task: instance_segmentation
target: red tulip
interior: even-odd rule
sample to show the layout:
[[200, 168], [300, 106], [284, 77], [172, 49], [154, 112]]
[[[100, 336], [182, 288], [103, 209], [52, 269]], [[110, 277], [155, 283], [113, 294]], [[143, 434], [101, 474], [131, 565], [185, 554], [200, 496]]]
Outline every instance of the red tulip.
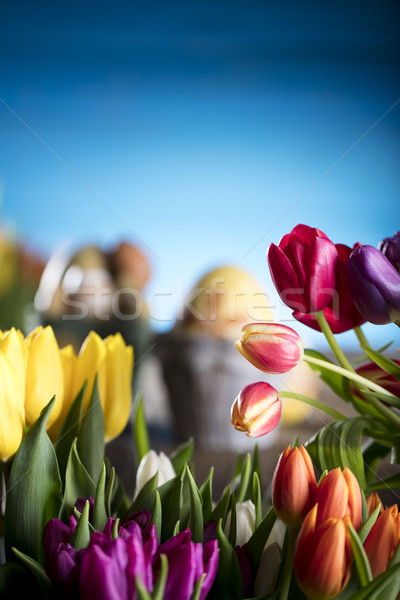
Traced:
[[386, 571], [400, 539], [400, 518], [397, 505], [392, 505], [384, 510], [378, 517], [371, 529], [364, 543], [364, 548], [369, 560], [373, 577], [374, 578]]
[[302, 446], [291, 449], [289, 444], [281, 455], [275, 469], [272, 481], [272, 503], [276, 512], [281, 519], [285, 523], [290, 526], [296, 526], [301, 523], [313, 504], [317, 483], [311, 458], [306, 449]]
[[284, 373], [295, 367], [303, 359], [303, 344], [301, 339], [295, 331], [287, 326], [273, 323], [254, 323], [246, 325], [242, 328], [242, 338], [235, 343], [235, 345], [239, 352], [252, 364], [261, 371], [268, 373]]
[[[350, 330], [363, 324], [366, 320], [361, 314], [354, 303], [348, 282], [345, 269], [345, 265], [351, 253], [354, 248], [361, 245], [356, 243], [352, 248], [342, 244], [336, 244], [338, 255], [338, 261], [336, 265], [335, 276], [335, 290], [329, 305], [324, 308], [323, 312], [333, 333], [338, 334]], [[300, 322], [310, 327], [315, 330], [320, 331], [320, 328], [315, 316], [312, 314], [304, 314], [295, 310], [292, 315]]]
[[[357, 374], [377, 384], [385, 389], [392, 394], [400, 398], [400, 381], [375, 363], [371, 362], [356, 369]], [[359, 391], [352, 386], [351, 387], [352, 392], [358, 396], [362, 397]], [[400, 366], [400, 360], [394, 360], [394, 362]]]
[[292, 309], [301, 313], [311, 313], [323, 310], [331, 301], [335, 288], [335, 269], [338, 258], [338, 251], [332, 241], [320, 230], [299, 224], [288, 234], [283, 237], [278, 246], [271, 244], [267, 254], [269, 267], [272, 279], [282, 301]]
[[319, 505], [315, 504], [305, 518], [299, 533], [296, 544], [294, 563], [294, 570], [298, 584], [309, 600], [327, 600], [336, 596], [345, 588], [350, 577], [353, 557], [348, 529], [349, 517], [345, 517], [340, 519], [332, 518], [325, 520], [320, 520]]
[[259, 382], [247, 385], [241, 391], [234, 402], [231, 409], [231, 421], [235, 429], [246, 433], [248, 437], [259, 437], [271, 431], [278, 425], [281, 414], [281, 402], [278, 396], [278, 391], [269, 384], [264, 382]]
[[343, 472], [339, 467], [332, 470], [326, 475], [318, 486], [316, 493], [315, 501], [319, 504], [319, 516], [320, 522], [331, 517], [340, 519], [347, 515], [356, 531], [360, 528], [362, 520], [362, 503], [360, 487], [358, 482], [355, 476], [350, 469], [344, 467]]

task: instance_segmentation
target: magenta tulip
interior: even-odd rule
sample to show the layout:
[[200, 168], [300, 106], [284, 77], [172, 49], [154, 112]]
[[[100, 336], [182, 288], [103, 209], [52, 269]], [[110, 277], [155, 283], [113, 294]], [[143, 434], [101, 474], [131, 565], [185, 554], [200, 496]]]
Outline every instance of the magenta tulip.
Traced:
[[258, 382], [244, 387], [235, 400], [231, 409], [231, 421], [235, 429], [242, 432], [246, 432], [247, 437], [259, 437], [268, 433], [278, 425], [281, 414], [281, 401], [278, 396], [278, 391], [269, 384], [265, 382]]
[[186, 529], [159, 546], [154, 563], [156, 576], [160, 554], [166, 554], [168, 561], [168, 575], [163, 600], [190, 600], [195, 586], [203, 574], [205, 574], [201, 587], [200, 600], [206, 597], [215, 579], [218, 563], [218, 543], [215, 539], [204, 544], [194, 543], [191, 539], [191, 531]]
[[[336, 244], [338, 255], [338, 261], [336, 265], [335, 276], [335, 291], [329, 304], [323, 311], [327, 321], [333, 333], [338, 334], [350, 330], [363, 324], [366, 320], [357, 308], [354, 302], [346, 275], [345, 266], [348, 259], [353, 249], [359, 246], [359, 243], [352, 248], [342, 244]], [[300, 322], [310, 327], [315, 330], [320, 331], [320, 327], [314, 314], [304, 314], [294, 310], [293, 317]]]
[[288, 234], [283, 237], [278, 246], [271, 244], [267, 254], [269, 267], [272, 279], [282, 301], [292, 309], [301, 313], [312, 313], [321, 311], [330, 304], [335, 288], [335, 269], [338, 258], [338, 253], [334, 244], [323, 232], [318, 229], [299, 224]]
[[346, 264], [346, 273], [353, 298], [358, 309], [367, 321], [376, 324], [384, 324], [392, 322], [400, 322], [400, 274], [382, 252], [370, 245], [364, 245], [353, 250]]

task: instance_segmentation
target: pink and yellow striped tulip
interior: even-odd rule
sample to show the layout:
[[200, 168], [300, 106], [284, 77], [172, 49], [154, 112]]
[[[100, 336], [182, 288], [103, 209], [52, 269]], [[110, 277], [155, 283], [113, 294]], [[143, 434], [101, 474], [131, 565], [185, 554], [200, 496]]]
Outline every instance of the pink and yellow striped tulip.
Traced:
[[259, 437], [264, 435], [271, 431], [278, 425], [281, 414], [281, 402], [278, 396], [278, 391], [269, 384], [264, 382], [258, 382], [244, 387], [235, 400], [231, 409], [231, 422], [235, 429], [239, 431], [246, 432], [247, 437]]

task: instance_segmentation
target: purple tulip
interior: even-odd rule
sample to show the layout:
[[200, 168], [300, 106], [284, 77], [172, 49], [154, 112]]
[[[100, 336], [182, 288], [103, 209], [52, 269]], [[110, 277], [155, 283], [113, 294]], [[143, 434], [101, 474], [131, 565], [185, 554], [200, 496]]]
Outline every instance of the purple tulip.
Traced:
[[394, 267], [385, 255], [375, 247], [368, 245], [364, 245], [353, 250], [346, 264], [346, 273], [353, 298], [358, 309], [367, 321], [376, 324], [383, 324], [400, 321], [400, 274]]
[[394, 236], [386, 238], [380, 241], [378, 245], [378, 249], [382, 252], [398, 271], [400, 271], [400, 231], [396, 231]]
[[278, 246], [271, 244], [267, 254], [269, 267], [272, 279], [282, 301], [292, 309], [301, 313], [312, 313], [322, 311], [331, 301], [335, 288], [335, 269], [338, 258], [338, 253], [334, 244], [321, 230], [304, 225], [299, 224], [288, 234], [283, 237]]
[[168, 561], [168, 575], [163, 598], [166, 600], [190, 600], [196, 583], [205, 572], [205, 576], [201, 588], [200, 600], [203, 600], [207, 595], [212, 585], [216, 575], [218, 562], [218, 543], [215, 539], [204, 544], [191, 542], [191, 531], [186, 529], [158, 547], [156, 558], [154, 565], [156, 574], [159, 568], [159, 558], [161, 554], [166, 554]]

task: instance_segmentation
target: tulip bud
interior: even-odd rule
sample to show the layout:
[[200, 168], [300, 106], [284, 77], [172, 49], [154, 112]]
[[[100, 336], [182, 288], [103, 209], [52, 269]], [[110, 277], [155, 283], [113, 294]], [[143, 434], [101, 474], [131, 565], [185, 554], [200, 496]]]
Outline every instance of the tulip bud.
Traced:
[[298, 526], [301, 523], [313, 504], [317, 483], [311, 458], [306, 449], [302, 446], [291, 449], [289, 444], [280, 457], [276, 466], [272, 480], [271, 489], [271, 493], [272, 503], [277, 514], [283, 522], [292, 527]]
[[321, 522], [331, 517], [340, 519], [347, 515], [356, 531], [360, 528], [362, 520], [362, 502], [360, 486], [356, 478], [350, 469], [344, 467], [343, 472], [339, 467], [330, 471], [323, 479], [318, 486], [316, 491], [315, 500], [319, 505], [318, 516]]
[[26, 365], [27, 357], [27, 349], [26, 349], [23, 335], [21, 331], [17, 330], [14, 327], [0, 334], [0, 350], [8, 359], [12, 365], [15, 371], [17, 383], [21, 388], [21, 395], [24, 399], [25, 393]]
[[120, 333], [108, 336], [104, 341], [104, 345], [106, 350], [105, 367], [106, 371], [106, 387], [104, 395], [101, 399], [105, 420], [105, 441], [107, 442], [117, 437], [123, 430], [127, 424], [130, 416], [132, 400], [133, 351], [132, 346], [127, 346], [124, 341]]
[[379, 251], [381, 251], [396, 269], [400, 272], [400, 231], [397, 231], [394, 236], [386, 238], [379, 242], [378, 247]]
[[104, 362], [106, 358], [106, 350], [102, 338], [92, 330], [85, 339], [81, 347], [79, 352], [74, 375], [73, 397], [75, 397], [81, 389], [85, 381], [87, 381], [86, 391], [84, 401], [83, 410], [86, 411], [89, 401], [93, 391], [93, 386], [96, 375], [100, 399], [104, 396], [106, 389], [106, 373], [104, 367]]
[[383, 511], [378, 517], [371, 529], [364, 543], [364, 548], [370, 563], [373, 578], [375, 578], [386, 570], [395, 551], [400, 539], [400, 517], [397, 505], [392, 505]]
[[24, 398], [22, 388], [17, 378], [14, 367], [5, 355], [0, 350], [0, 384], [1, 388], [0, 397], [0, 461], [5, 462], [15, 454], [23, 438], [25, 429]]
[[[360, 326], [365, 322], [365, 318], [361, 315], [354, 302], [346, 275], [345, 265], [353, 249], [361, 244], [357, 244], [352, 248], [342, 244], [335, 244], [338, 254], [338, 261], [336, 265], [335, 276], [335, 288], [330, 302], [323, 311], [325, 317], [333, 333], [338, 334]], [[315, 330], [320, 331], [320, 327], [314, 314], [303, 314], [295, 310], [292, 315], [300, 322], [310, 327]]]
[[255, 323], [246, 325], [242, 329], [242, 338], [235, 343], [235, 345], [239, 352], [252, 364], [261, 371], [268, 373], [284, 373], [295, 367], [303, 359], [303, 344], [301, 339], [297, 333], [292, 329], [284, 325], [268, 323]]
[[[254, 531], [255, 525], [255, 508], [254, 504], [250, 499], [245, 501], [236, 503], [236, 541], [235, 545], [242, 546], [248, 542]], [[226, 535], [228, 536], [231, 523], [231, 511], [229, 511], [227, 517], [224, 530]]]
[[309, 600], [327, 600], [336, 596], [346, 587], [351, 574], [352, 558], [351, 544], [348, 529], [348, 516], [340, 519], [330, 518], [322, 522], [319, 517], [319, 505], [315, 504], [305, 518], [297, 538], [294, 562], [294, 570], [299, 586]]
[[44, 328], [40, 326], [30, 333], [25, 340], [27, 349], [27, 358], [25, 403], [26, 421], [28, 426], [32, 425], [39, 416], [42, 410], [55, 395], [55, 402], [47, 423], [48, 428], [57, 420], [62, 408], [64, 393], [64, 379], [59, 347], [52, 328], [48, 326]]
[[[356, 373], [361, 376], [377, 384], [388, 391], [390, 393], [400, 398], [400, 381], [395, 377], [373, 362], [361, 366], [356, 369]], [[363, 396], [355, 386], [351, 386], [351, 392], [362, 398]], [[395, 363], [400, 366], [400, 360], [394, 360]]]
[[376, 491], [371, 493], [366, 497], [366, 502], [368, 514], [370, 516], [379, 505], [380, 507], [380, 511], [378, 512], [382, 513], [384, 509], [383, 508], [382, 502], [377, 492]]
[[141, 488], [158, 472], [158, 486], [162, 485], [176, 476], [174, 468], [170, 459], [161, 451], [158, 455], [154, 450], [150, 449], [140, 461], [136, 474], [136, 481], [134, 497], [136, 497]]
[[374, 324], [383, 324], [400, 321], [400, 274], [382, 252], [372, 246], [366, 245], [354, 249], [346, 265], [346, 273], [353, 298], [358, 309], [365, 319]]
[[336, 247], [322, 231], [308, 226], [299, 224], [288, 234], [283, 237], [278, 246], [271, 244], [267, 254], [269, 267], [272, 279], [282, 301], [292, 309], [301, 313], [312, 313], [321, 311], [330, 303], [335, 286], [335, 270], [338, 254]]
[[62, 408], [59, 416], [52, 426], [50, 427], [48, 432], [51, 439], [55, 441], [66, 418], [74, 399], [73, 392], [74, 375], [76, 368], [77, 358], [72, 345], [68, 345], [60, 350], [60, 356], [63, 370], [64, 388], [64, 398]]
[[247, 385], [241, 391], [234, 402], [231, 409], [231, 422], [235, 429], [239, 431], [246, 432], [247, 437], [259, 437], [264, 435], [271, 431], [278, 425], [281, 414], [281, 402], [278, 396], [278, 391], [269, 384], [264, 382], [259, 382]]

